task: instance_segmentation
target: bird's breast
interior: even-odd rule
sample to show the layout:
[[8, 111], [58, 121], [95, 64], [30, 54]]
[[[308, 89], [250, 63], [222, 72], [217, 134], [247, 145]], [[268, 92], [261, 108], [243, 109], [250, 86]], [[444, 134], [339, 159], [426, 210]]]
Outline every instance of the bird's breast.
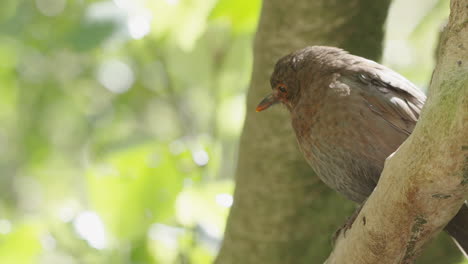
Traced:
[[343, 194], [349, 199], [360, 202], [372, 192], [380, 174], [380, 170], [386, 156], [375, 154], [379, 151], [375, 149], [376, 142], [372, 142], [373, 138], [368, 122], [369, 116], [369, 111], [363, 108], [363, 104], [354, 98], [344, 96], [340, 99], [332, 98], [324, 98], [315, 105], [303, 104], [297, 107], [292, 115], [292, 125], [296, 134], [297, 141], [305, 159], [323, 181], [332, 188]]

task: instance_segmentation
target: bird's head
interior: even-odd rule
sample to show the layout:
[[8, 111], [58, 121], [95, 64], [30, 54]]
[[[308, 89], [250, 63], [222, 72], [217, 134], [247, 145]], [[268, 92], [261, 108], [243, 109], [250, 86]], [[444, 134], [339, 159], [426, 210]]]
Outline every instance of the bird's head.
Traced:
[[256, 109], [257, 113], [264, 110], [277, 103], [282, 103], [291, 111], [297, 105], [303, 89], [311, 89], [310, 85], [313, 79], [318, 77], [324, 74], [332, 64], [331, 61], [347, 52], [337, 48], [322, 46], [311, 46], [294, 52], [279, 59], [271, 76], [270, 82], [272, 90], [272, 93], [265, 97], [258, 105]]
[[284, 104], [288, 109], [292, 109], [296, 98], [299, 92], [299, 89], [297, 79], [297, 59], [294, 53], [281, 58], [276, 64], [274, 71], [271, 76], [270, 81], [272, 92], [263, 99], [258, 105], [256, 109], [257, 113], [264, 110], [275, 104], [280, 103]]

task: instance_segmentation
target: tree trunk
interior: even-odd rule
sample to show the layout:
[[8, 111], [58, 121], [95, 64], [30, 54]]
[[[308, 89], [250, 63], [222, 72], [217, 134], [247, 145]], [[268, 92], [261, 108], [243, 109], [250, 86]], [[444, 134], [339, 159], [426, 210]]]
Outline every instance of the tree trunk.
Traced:
[[468, 197], [468, 6], [466, 0], [452, 0], [450, 18], [441, 42], [438, 61], [429, 90], [429, 96], [416, 127], [412, 134], [392, 157], [388, 159], [377, 187], [367, 201], [351, 229], [346, 233], [346, 237], [339, 238], [327, 264], [344, 263], [384, 264], [389, 263], [412, 263], [425, 243], [439, 233], [458, 211]]
[[[277, 59], [290, 52], [309, 45], [325, 45], [341, 47], [357, 55], [376, 60], [380, 57], [383, 34], [383, 26], [390, 0], [318, 0], [314, 1], [302, 0], [264, 0], [260, 22], [254, 46], [254, 69], [251, 86], [247, 100], [247, 114], [243, 133], [241, 139], [234, 200], [226, 228], [224, 242], [215, 263], [222, 264], [239, 263], [248, 264], [323, 263], [331, 249], [331, 238], [336, 229], [340, 227], [354, 210], [355, 206], [324, 185], [305, 162], [298, 148], [287, 111], [278, 106], [260, 115], [254, 112], [255, 107], [264, 95], [270, 91], [269, 76]], [[445, 247], [441, 255], [446, 256]]]

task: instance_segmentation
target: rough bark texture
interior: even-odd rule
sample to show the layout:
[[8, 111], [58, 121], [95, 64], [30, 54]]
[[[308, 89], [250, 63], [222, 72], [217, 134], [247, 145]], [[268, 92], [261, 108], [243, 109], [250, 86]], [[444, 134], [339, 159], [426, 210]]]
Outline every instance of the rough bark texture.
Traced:
[[344, 237], [340, 237], [326, 264], [357, 263], [367, 264], [374, 263], [412, 263], [425, 243], [439, 233], [455, 214], [468, 196], [468, 45], [468, 5], [466, 0], [452, 0], [450, 18], [441, 43], [438, 61], [429, 90], [429, 95], [418, 124], [412, 134], [392, 157], [388, 159], [377, 187], [366, 203], [352, 227]]

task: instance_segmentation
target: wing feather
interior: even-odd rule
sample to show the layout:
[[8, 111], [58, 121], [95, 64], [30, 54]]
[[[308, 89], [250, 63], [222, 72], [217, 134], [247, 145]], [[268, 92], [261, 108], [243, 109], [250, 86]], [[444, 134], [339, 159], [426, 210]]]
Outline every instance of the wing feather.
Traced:
[[348, 84], [359, 89], [361, 87], [360, 92], [365, 101], [367, 102], [370, 109], [376, 114], [387, 121], [390, 125], [399, 131], [408, 135], [412, 132], [418, 119], [426, 98], [425, 94], [418, 88], [404, 77], [390, 69], [373, 61], [350, 55], [358, 62], [350, 65], [347, 69], [347, 74], [343, 76]]

